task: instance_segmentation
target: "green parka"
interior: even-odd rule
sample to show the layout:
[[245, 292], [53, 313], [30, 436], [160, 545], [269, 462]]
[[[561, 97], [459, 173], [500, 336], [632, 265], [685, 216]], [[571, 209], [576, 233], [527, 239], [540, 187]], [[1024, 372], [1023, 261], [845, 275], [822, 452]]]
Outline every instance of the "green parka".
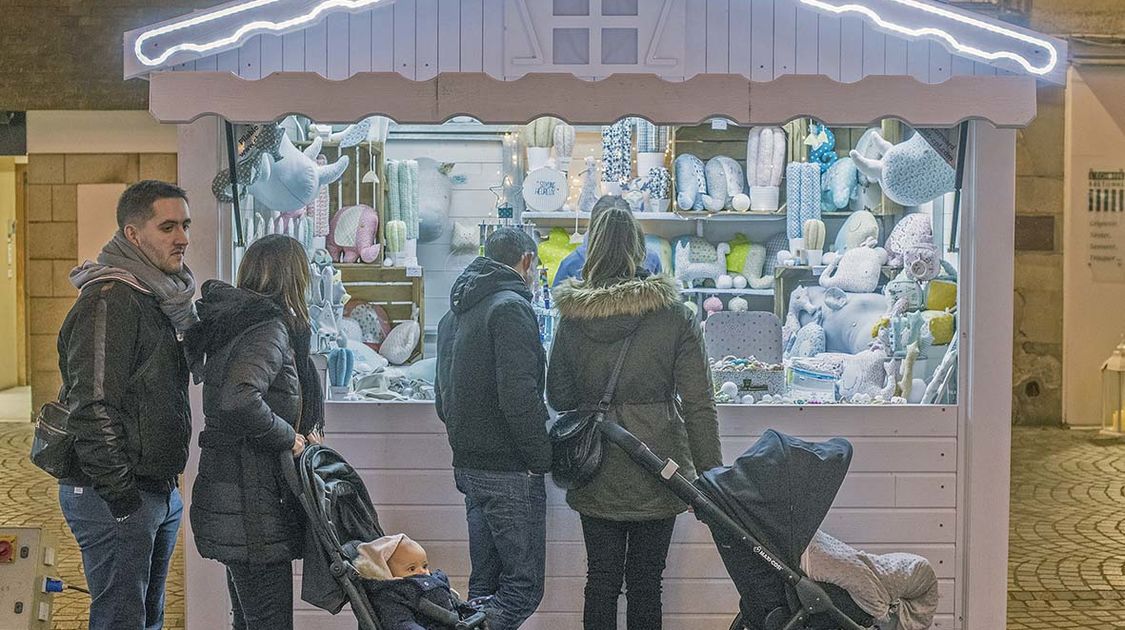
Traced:
[[[711, 378], [700, 328], [680, 299], [674, 280], [662, 275], [626, 280], [608, 287], [593, 287], [571, 279], [552, 292], [561, 317], [551, 352], [547, 380], [548, 401], [555, 410], [593, 409], [602, 396], [626, 335], [635, 333], [624, 363], [608, 421], [617, 422], [647, 444], [658, 456], [671, 458], [680, 465], [680, 472], [692, 480], [700, 472], [722, 464]], [[687, 508], [660, 481], [634, 464], [622, 450], [607, 443], [602, 465], [589, 485], [567, 492], [567, 503], [581, 514], [610, 520], [637, 521], [664, 519], [682, 512]]]

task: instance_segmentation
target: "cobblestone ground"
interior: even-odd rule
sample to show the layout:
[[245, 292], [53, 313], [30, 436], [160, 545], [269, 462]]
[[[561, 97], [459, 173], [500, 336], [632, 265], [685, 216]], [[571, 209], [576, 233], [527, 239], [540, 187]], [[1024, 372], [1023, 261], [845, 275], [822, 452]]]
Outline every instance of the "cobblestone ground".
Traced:
[[[0, 497], [4, 498], [4, 506], [0, 514], [0, 524], [11, 526], [41, 526], [56, 540], [58, 574], [66, 583], [85, 586], [79, 549], [59, 510], [56, 481], [33, 466], [27, 458], [33, 429], [31, 423], [0, 423]], [[70, 590], [54, 597], [53, 628], [57, 630], [79, 630], [88, 626], [88, 595]], [[178, 545], [168, 579], [165, 628], [169, 630], [183, 630], [183, 564], [182, 545]]]
[[1125, 445], [1118, 443], [1097, 443], [1090, 432], [1015, 427], [1013, 434], [1013, 455], [1009, 567], [1008, 630], [1041, 629], [1096, 629], [1125, 628]]

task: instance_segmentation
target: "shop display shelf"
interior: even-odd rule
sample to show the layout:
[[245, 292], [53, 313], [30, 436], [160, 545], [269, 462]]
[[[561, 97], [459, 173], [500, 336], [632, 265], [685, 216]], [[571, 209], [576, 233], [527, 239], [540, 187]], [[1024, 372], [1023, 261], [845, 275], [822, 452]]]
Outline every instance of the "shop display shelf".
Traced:
[[766, 289], [754, 289], [750, 288], [738, 289], [734, 288], [728, 289], [722, 289], [702, 287], [681, 289], [681, 293], [687, 295], [709, 295], [716, 294], [738, 296], [774, 296], [774, 289], [770, 288]]
[[[733, 212], [713, 213], [700, 212], [697, 217], [687, 213], [663, 212], [638, 212], [633, 215], [641, 223], [683, 223], [703, 221], [772, 221], [785, 220], [785, 213], [737, 213]], [[577, 220], [588, 221], [591, 213], [557, 211], [553, 212], [525, 212], [521, 214], [522, 219], [529, 221], [547, 224], [561, 223], [571, 223]]]

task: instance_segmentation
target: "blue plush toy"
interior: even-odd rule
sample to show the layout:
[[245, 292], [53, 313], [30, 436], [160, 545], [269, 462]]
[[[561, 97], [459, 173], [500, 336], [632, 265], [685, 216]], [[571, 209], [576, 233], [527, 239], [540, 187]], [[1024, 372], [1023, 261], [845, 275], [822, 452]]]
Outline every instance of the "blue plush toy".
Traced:
[[831, 212], [847, 208], [852, 200], [858, 195], [859, 187], [858, 170], [852, 157], [844, 157], [832, 164], [822, 176], [823, 204], [824, 211]]
[[355, 358], [354, 351], [347, 347], [347, 337], [340, 334], [337, 338], [337, 347], [330, 351], [328, 357], [328, 375], [331, 386], [335, 388], [345, 388], [349, 386], [354, 372]]
[[836, 145], [836, 138], [833, 132], [825, 125], [814, 122], [810, 125], [810, 132], [804, 143], [811, 147], [809, 153], [809, 161], [818, 164], [822, 173], [826, 172], [832, 164], [836, 162], [838, 158], [835, 151]]
[[850, 153], [860, 172], [870, 180], [881, 184], [884, 194], [894, 202], [907, 207], [919, 206], [955, 190], [955, 170], [926, 140], [921, 134], [916, 134], [906, 141], [894, 146], [877, 133], [872, 133], [871, 138], [882, 158], [871, 158], [856, 151]]

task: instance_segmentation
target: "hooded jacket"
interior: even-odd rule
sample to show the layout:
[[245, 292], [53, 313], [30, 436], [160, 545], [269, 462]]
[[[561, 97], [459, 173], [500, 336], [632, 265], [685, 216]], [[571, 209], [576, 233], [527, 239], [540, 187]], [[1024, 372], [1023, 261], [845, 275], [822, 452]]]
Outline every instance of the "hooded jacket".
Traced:
[[[593, 409], [601, 399], [626, 337], [633, 334], [607, 421], [616, 422], [646, 443], [658, 456], [678, 462], [682, 474], [693, 480], [697, 472], [722, 465], [711, 379], [700, 328], [687, 308], [680, 302], [678, 289], [669, 277], [661, 275], [629, 279], [607, 287], [595, 287], [570, 280], [552, 292], [561, 317], [552, 349], [547, 388], [548, 401], [556, 410]], [[659, 480], [635, 465], [621, 449], [606, 444], [602, 465], [588, 485], [567, 492], [567, 503], [581, 514], [609, 520], [640, 521], [669, 518], [687, 509]]]
[[452, 286], [449, 311], [439, 323], [437, 347], [436, 400], [437, 413], [446, 425], [453, 456], [453, 467], [501, 471], [545, 472], [550, 468], [551, 453], [545, 427], [549, 416], [543, 398], [545, 375], [545, 352], [541, 344], [538, 323], [530, 302], [532, 295], [523, 280], [514, 269], [482, 256], [473, 261]]
[[75, 449], [81, 473], [60, 483], [77, 486], [92, 486], [116, 518], [127, 516], [141, 506], [141, 490], [169, 493], [186, 465], [191, 434], [191, 413], [188, 395], [189, 375], [183, 350], [170, 319], [163, 313], [155, 296], [141, 285], [106, 276], [80, 283], [80, 294], [61, 327], [57, 343], [63, 385], [61, 399], [70, 409], [68, 425], [75, 436]]
[[185, 340], [193, 367], [202, 358], [204, 428], [198, 440], [202, 450], [198, 474], [193, 487], [190, 515], [195, 542], [202, 556], [226, 563], [277, 563], [300, 557], [304, 542], [303, 516], [282, 475], [280, 464], [291, 449], [298, 429], [303, 435], [314, 431], [316, 419], [301, 418], [302, 398], [292, 342], [279, 305], [267, 298], [217, 281], [209, 281], [202, 287], [202, 299], [196, 303], [201, 322], [188, 330]]

